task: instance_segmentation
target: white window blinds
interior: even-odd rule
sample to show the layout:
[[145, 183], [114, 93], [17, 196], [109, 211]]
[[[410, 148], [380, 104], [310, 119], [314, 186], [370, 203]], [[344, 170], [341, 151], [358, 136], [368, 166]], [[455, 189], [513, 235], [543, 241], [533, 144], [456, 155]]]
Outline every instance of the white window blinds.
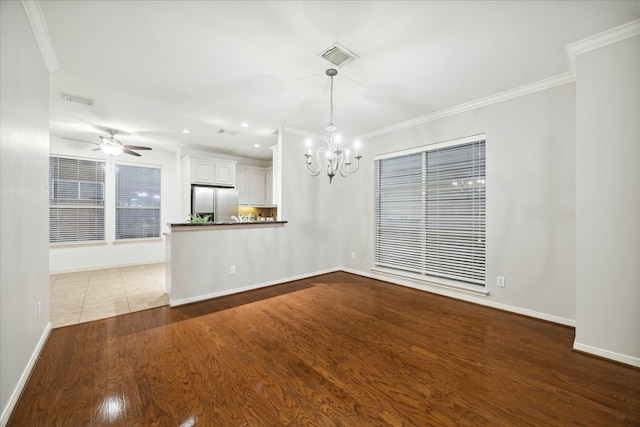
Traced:
[[376, 160], [375, 195], [375, 262], [377, 266], [428, 276], [432, 276], [483, 285], [485, 281], [485, 142], [484, 139], [431, 148]]
[[153, 167], [146, 167], [118, 164], [116, 168], [116, 240], [127, 239], [160, 237], [160, 196], [161, 170]]
[[105, 163], [101, 161], [50, 156], [49, 165], [50, 243], [105, 241], [104, 229], [105, 179]]

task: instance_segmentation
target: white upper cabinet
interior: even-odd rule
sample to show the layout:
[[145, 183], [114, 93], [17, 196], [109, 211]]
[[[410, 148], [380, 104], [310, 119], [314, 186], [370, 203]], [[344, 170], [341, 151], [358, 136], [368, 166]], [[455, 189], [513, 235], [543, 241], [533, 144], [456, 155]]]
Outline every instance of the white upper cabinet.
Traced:
[[250, 196], [249, 177], [249, 172], [248, 168], [244, 166], [238, 165], [236, 168], [236, 188], [238, 192], [238, 203], [241, 205], [249, 205]]
[[276, 206], [277, 204], [274, 197], [273, 184], [274, 179], [273, 178], [273, 168], [267, 168], [265, 171], [265, 203], [269, 206]]
[[235, 179], [236, 175], [235, 170], [236, 166], [235, 161], [231, 161], [199, 158], [190, 158], [190, 161], [184, 163], [190, 168], [189, 174], [190, 178], [190, 183], [195, 184], [223, 186], [226, 187], [235, 187]]
[[233, 187], [235, 187], [236, 171], [236, 163], [233, 161], [227, 161], [215, 160], [215, 176], [214, 185]]
[[268, 207], [275, 206], [272, 199], [273, 188], [272, 172], [271, 168], [263, 168], [239, 165], [236, 168], [236, 186], [239, 196], [239, 204], [242, 205], [260, 207]]
[[255, 169], [249, 170], [250, 192], [249, 204], [253, 206], [263, 206], [266, 204], [265, 193], [265, 169]]
[[204, 159], [197, 159], [193, 158], [191, 161], [191, 183], [198, 184], [213, 185], [214, 179], [214, 164], [212, 160]]

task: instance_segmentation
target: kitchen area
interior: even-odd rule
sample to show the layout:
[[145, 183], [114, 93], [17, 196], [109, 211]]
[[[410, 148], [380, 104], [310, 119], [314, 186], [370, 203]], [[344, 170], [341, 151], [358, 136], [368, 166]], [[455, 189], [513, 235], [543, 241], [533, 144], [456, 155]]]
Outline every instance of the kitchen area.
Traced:
[[[273, 163], [266, 167], [242, 164], [237, 161], [222, 158], [187, 155], [181, 158], [181, 216], [186, 221], [168, 224], [171, 232], [165, 233], [166, 247], [166, 287], [171, 307], [270, 285], [264, 282], [265, 270], [269, 270], [268, 256], [279, 251], [279, 242], [286, 237], [285, 226], [288, 222], [279, 218], [278, 206], [279, 190], [278, 163], [278, 146], [273, 146]], [[276, 275], [276, 271], [265, 276]]]
[[[208, 246], [216, 248], [205, 251], [209, 256], [219, 249], [230, 251], [233, 246], [242, 241], [243, 227], [278, 227], [277, 184], [273, 166], [278, 161], [275, 148], [269, 152], [274, 158], [249, 158], [192, 150], [180, 150], [176, 152], [157, 150], [146, 152], [138, 161], [146, 165], [155, 165], [161, 169], [162, 185], [161, 237], [157, 238], [118, 241], [108, 238], [106, 242], [80, 245], [59, 245], [50, 247], [50, 292], [52, 320], [55, 327], [122, 314], [169, 303], [166, 289], [171, 283], [167, 273], [170, 262], [169, 252], [169, 240], [178, 245], [185, 236], [174, 238], [187, 227], [198, 226], [198, 234], [207, 235], [207, 228], [218, 227], [214, 243], [187, 244], [188, 248], [177, 250], [195, 259], [194, 252]], [[86, 147], [73, 145], [59, 138], [53, 138], [51, 149], [53, 153], [71, 157], [86, 157]], [[191, 212], [205, 216], [209, 213], [217, 225], [190, 223]], [[220, 223], [236, 223], [228, 242], [221, 246], [224, 228]], [[106, 168], [113, 173], [119, 163], [130, 159], [107, 158]], [[205, 206], [193, 205], [193, 192], [199, 193], [209, 200]], [[246, 272], [241, 260], [232, 262], [237, 266], [238, 277], [242, 277]], [[114, 197], [114, 181], [107, 180], [107, 196]], [[106, 234], [115, 233], [111, 222], [107, 222]], [[234, 254], [249, 254], [250, 250], [242, 249]], [[228, 273], [228, 264], [224, 269]], [[214, 193], [220, 197], [213, 198]]]
[[274, 153], [272, 165], [268, 167], [263, 167], [240, 164], [235, 160], [187, 156], [181, 158], [181, 177], [182, 209], [181, 213], [185, 221], [195, 219], [201, 220], [208, 216], [208, 222], [230, 222], [275, 221], [278, 217], [278, 186], [273, 164], [277, 164], [277, 145], [271, 148]]

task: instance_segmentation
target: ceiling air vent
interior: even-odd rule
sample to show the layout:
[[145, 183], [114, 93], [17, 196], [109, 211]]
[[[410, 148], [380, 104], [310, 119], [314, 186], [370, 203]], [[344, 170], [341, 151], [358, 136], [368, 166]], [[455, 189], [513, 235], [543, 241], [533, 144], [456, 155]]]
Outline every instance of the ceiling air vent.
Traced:
[[359, 58], [358, 56], [338, 43], [336, 43], [331, 46], [318, 55], [336, 66], [339, 66], [351, 60]]
[[79, 103], [91, 106], [93, 105], [94, 101], [93, 99], [83, 97], [75, 95], [68, 94], [63, 92], [61, 92], [62, 98], [67, 101]]

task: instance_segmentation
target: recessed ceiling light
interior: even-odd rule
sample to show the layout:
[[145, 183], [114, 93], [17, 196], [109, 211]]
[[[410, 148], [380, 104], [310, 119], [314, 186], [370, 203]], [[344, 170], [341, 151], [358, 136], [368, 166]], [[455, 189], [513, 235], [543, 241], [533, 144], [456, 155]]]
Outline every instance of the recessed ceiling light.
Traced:
[[239, 125], [244, 128], [248, 128], [249, 126], [249, 124], [245, 122], [243, 122]]
[[187, 134], [189, 134], [192, 132], [188, 129], [183, 129], [182, 128], [181, 133]]
[[257, 144], [257, 143], [253, 145], [255, 148], [260, 148], [260, 144]]

